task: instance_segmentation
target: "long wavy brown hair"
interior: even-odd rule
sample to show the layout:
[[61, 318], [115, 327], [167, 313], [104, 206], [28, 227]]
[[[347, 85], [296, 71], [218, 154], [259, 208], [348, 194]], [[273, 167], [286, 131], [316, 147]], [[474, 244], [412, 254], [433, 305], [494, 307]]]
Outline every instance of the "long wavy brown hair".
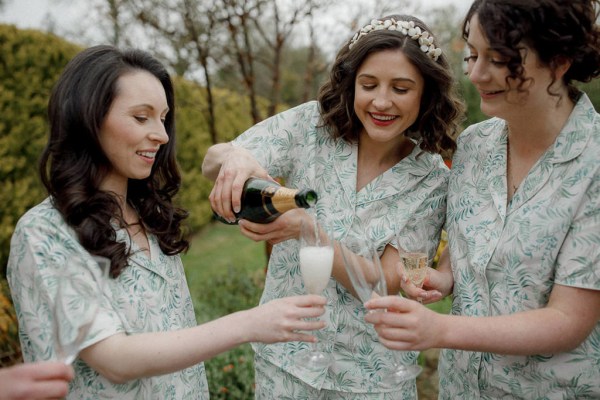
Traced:
[[[421, 140], [419, 145], [422, 150], [433, 153], [448, 153], [457, 148], [454, 139], [457, 135], [464, 115], [464, 105], [457, 95], [456, 83], [447, 59], [443, 54], [435, 61], [422, 51], [417, 41], [397, 31], [385, 30], [375, 30], [364, 36], [349, 49], [349, 42], [345, 43], [338, 53], [330, 72], [329, 79], [320, 89], [318, 96], [324, 126], [328, 127], [333, 137], [353, 142], [357, 141], [359, 134], [363, 127], [354, 110], [355, 84], [357, 71], [369, 55], [386, 50], [400, 50], [422, 74], [425, 84], [418, 117], [414, 124], [404, 134]], [[412, 21], [422, 30], [431, 31], [422, 21], [415, 17], [403, 15], [391, 15], [381, 19], [385, 20], [393, 18], [397, 21]], [[434, 40], [434, 46], [439, 47], [438, 43]]]
[[90, 253], [111, 258], [111, 277], [117, 277], [128, 264], [128, 259], [131, 254], [128, 244], [116, 240], [115, 222], [121, 227], [126, 226], [123, 215], [115, 194], [100, 190], [100, 184], [110, 170], [111, 166], [99, 143], [100, 128], [115, 98], [118, 78], [132, 71], [141, 70], [149, 72], [159, 80], [164, 88], [170, 112], [166, 115], [165, 128], [169, 138], [168, 144], [161, 146], [149, 177], [141, 180], [129, 179], [127, 200], [137, 212], [147, 232], [156, 235], [161, 248], [166, 255], [174, 255], [188, 249], [189, 245], [182, 223], [189, 213], [173, 204], [173, 198], [179, 190], [181, 179], [175, 156], [174, 90], [170, 77], [163, 65], [148, 53], [138, 50], [120, 50], [111, 46], [102, 45], [89, 48], [76, 55], [66, 66], [54, 88], [49, 101], [48, 112], [50, 127], [49, 139], [40, 159], [39, 173], [55, 207], [59, 210], [68, 225], [74, 229], [80, 242]]

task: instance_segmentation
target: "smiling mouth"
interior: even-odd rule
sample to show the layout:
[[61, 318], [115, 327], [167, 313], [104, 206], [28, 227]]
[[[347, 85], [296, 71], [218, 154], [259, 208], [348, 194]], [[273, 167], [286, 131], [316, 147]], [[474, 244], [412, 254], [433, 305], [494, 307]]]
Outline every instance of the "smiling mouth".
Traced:
[[488, 96], [495, 95], [505, 92], [503, 90], [493, 91], [486, 91], [480, 90], [480, 94], [484, 96]]
[[143, 157], [147, 158], [154, 159], [156, 155], [156, 152], [137, 152], [137, 154]]
[[371, 113], [370, 112], [370, 116], [374, 119], [376, 120], [385, 122], [394, 120], [394, 119], [398, 118], [397, 116], [389, 115], [379, 115]]

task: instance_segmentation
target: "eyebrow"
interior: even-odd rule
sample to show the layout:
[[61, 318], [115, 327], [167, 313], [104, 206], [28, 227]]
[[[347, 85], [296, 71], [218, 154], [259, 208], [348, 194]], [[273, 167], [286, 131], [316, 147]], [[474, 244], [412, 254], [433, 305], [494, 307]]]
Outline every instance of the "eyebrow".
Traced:
[[[413, 79], [405, 77], [401, 77], [397, 78], [393, 78], [392, 81], [395, 82], [406, 82], [417, 83]], [[378, 79], [374, 76], [369, 74], [362, 74], [356, 77], [359, 78], [367, 78]]]
[[[139, 104], [131, 106], [130, 109], [137, 108], [147, 108], [151, 110], [155, 110], [154, 106], [150, 105], [152, 104], [145, 103], [141, 103], [143, 104]], [[163, 112], [169, 112], [170, 110], [170, 108], [168, 107], [164, 109]]]

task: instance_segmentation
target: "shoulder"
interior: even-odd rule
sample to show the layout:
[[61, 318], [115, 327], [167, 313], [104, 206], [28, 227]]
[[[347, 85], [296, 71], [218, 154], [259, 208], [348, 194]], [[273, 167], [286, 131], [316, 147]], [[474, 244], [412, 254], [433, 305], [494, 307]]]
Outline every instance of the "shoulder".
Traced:
[[591, 142], [596, 146], [600, 145], [600, 113], [598, 113], [588, 96], [584, 92], [582, 95], [578, 102], [577, 102], [573, 111], [572, 118], [576, 130], [579, 130], [588, 132], [591, 138]]
[[492, 137], [498, 136], [505, 128], [506, 122], [499, 118], [491, 118], [468, 126], [459, 136], [457, 141], [459, 145], [475, 140], [477, 141], [486, 140]]
[[40, 203], [27, 211], [18, 221], [16, 228], [24, 228], [40, 226], [54, 226], [56, 227], [66, 225], [66, 223], [58, 210], [54, 206], [52, 203], [51, 198], [48, 197]]
[[464, 130], [459, 136], [457, 140], [457, 148], [453, 157], [453, 161], [452, 165], [454, 169], [456, 163], [462, 160], [469, 162], [473, 161], [478, 162], [481, 157], [485, 157], [490, 152], [496, 151], [501, 144], [504, 136], [506, 135], [506, 122], [498, 118], [493, 118], [471, 125]]
[[318, 118], [320, 115], [319, 106], [317, 101], [309, 101], [279, 112], [273, 116], [264, 120], [266, 121], [276, 119], [296, 119], [300, 120]]
[[9, 258], [6, 270], [15, 274], [26, 274], [37, 268], [43, 268], [48, 256], [57, 259], [68, 259], [74, 249], [80, 248], [75, 232], [69, 227], [58, 210], [53, 206], [49, 198], [29, 210], [20, 218], [15, 227], [11, 240]]
[[310, 117], [319, 116], [320, 114], [320, 109], [319, 104], [315, 99], [299, 105], [292, 108], [288, 111], [303, 115], [306, 115]]
[[19, 220], [16, 225], [11, 241], [11, 252], [16, 251], [17, 248], [44, 246], [51, 248], [58, 243], [67, 246], [76, 246], [77, 236], [73, 229], [68, 225], [58, 210], [54, 207], [50, 198], [46, 198], [44, 201], [27, 211]]

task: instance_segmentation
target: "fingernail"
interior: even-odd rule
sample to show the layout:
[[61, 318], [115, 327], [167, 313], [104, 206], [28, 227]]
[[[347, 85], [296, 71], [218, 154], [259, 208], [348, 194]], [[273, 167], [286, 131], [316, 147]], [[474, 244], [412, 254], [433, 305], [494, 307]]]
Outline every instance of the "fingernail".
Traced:
[[235, 206], [233, 209], [233, 210], [235, 213], [239, 213], [240, 212], [240, 208], [239, 206]]

